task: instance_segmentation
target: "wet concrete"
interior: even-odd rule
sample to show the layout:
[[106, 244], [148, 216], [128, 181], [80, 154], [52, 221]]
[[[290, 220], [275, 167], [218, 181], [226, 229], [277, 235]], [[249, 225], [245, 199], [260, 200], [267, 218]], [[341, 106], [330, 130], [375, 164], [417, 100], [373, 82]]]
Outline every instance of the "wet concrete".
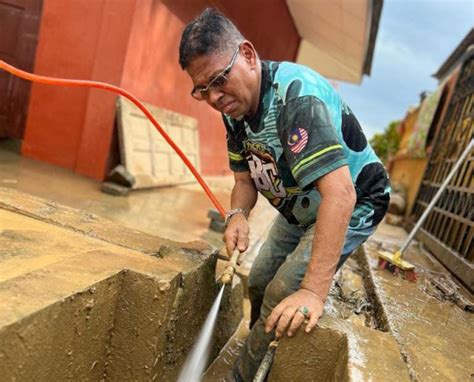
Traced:
[[308, 381], [410, 381], [408, 371], [398, 350], [397, 344], [389, 334], [378, 331], [329, 315], [324, 315], [319, 322], [318, 327], [309, 334], [300, 329], [293, 338], [284, 337], [280, 339], [269, 378], [269, 382]]
[[[204, 193], [197, 185], [183, 185], [175, 187], [166, 187], [131, 192], [128, 197], [118, 197], [105, 194], [100, 191], [101, 183], [73, 173], [68, 170], [20, 156], [14, 149], [7, 149], [11, 142], [5, 141], [0, 141], [0, 187], [10, 188], [43, 198], [74, 208], [115, 221], [129, 228], [136, 229], [146, 233], [177, 241], [183, 242], [201, 239], [208, 230], [209, 220], [206, 213], [213, 206]], [[215, 191], [216, 196], [226, 209], [228, 208], [230, 189], [233, 182], [232, 177], [216, 178], [205, 178], [211, 189]]]
[[[216, 251], [204, 243], [181, 244], [161, 239], [118, 225], [99, 217], [92, 218], [82, 212], [8, 189], [0, 189], [0, 375], [7, 380], [150, 380], [171, 381], [175, 379], [180, 366], [191, 348], [217, 292], [215, 281]], [[232, 333], [238, 325], [228, 320], [229, 327], [222, 329], [222, 333]]]
[[[204, 238], [218, 248], [222, 245], [221, 234], [208, 231], [207, 210], [212, 207], [196, 184], [135, 192], [125, 199], [100, 193], [100, 184], [58, 168], [23, 158], [11, 151], [3, 150], [0, 146], [0, 197], [0, 376], [21, 376], [28, 380], [50, 380], [45, 372], [53, 369], [52, 380], [81, 379], [173, 380], [207, 313], [217, 289], [212, 281], [216, 258], [211, 249], [201, 243], [180, 244], [172, 240], [189, 241]], [[337, 380], [407, 380], [407, 369], [413, 380], [469, 380], [473, 354], [472, 315], [447, 302], [440, 301], [427, 292], [426, 278], [416, 286], [374, 269], [374, 251], [380, 242], [390, 246], [401, 242], [404, 232], [381, 226], [375, 240], [367, 245], [366, 268], [362, 269], [356, 259], [350, 259], [339, 276], [339, 286], [333, 287], [320, 328], [308, 337], [299, 333], [296, 340], [283, 338], [271, 379], [277, 380], [295, 380], [295, 371], [285, 360], [287, 352], [301, 354], [292, 358], [304, 372], [301, 378], [311, 381], [323, 376]], [[274, 212], [265, 201], [259, 200], [256, 211], [251, 218], [252, 232], [250, 253], [239, 270], [245, 286], [245, 277], [266, 234]], [[209, 370], [210, 380], [221, 378], [235, 358], [247, 333], [244, 321], [236, 335]], [[229, 294], [230, 318], [219, 318], [219, 324], [225, 323], [213, 354], [240, 320], [238, 299]], [[233, 179], [207, 179], [224, 205], [230, 194]], [[426, 274], [433, 275], [444, 270], [424, 256], [416, 256], [416, 262], [427, 268]], [[19, 195], [12, 197], [14, 188], [54, 200], [54, 202]], [[120, 228], [100, 215], [122, 222], [125, 227]], [[85, 210], [81, 212], [59, 206], [58, 202]], [[234, 294], [239, 295], [242, 285], [233, 287]], [[318, 365], [333, 365], [320, 371]], [[127, 351], [133, 346], [138, 347], [136, 352]], [[318, 356], [305, 358], [307, 352]], [[319, 363], [323, 348], [326, 354]]]
[[[300, 331], [296, 338], [281, 338], [269, 380], [274, 381], [302, 380], [309, 381], [357, 381], [460, 380], [469, 380], [473, 372], [471, 367], [473, 354], [472, 314], [463, 311], [451, 302], [435, 299], [427, 283], [429, 279], [449, 276], [441, 265], [427, 253], [415, 246], [410, 249], [407, 259], [418, 265], [419, 284], [413, 284], [382, 270], [377, 270], [375, 251], [381, 243], [388, 249], [395, 249], [406, 235], [405, 231], [382, 224], [373, 239], [356, 255], [349, 260], [337, 276], [326, 305], [325, 312], [317, 330], [308, 335]], [[207, 374], [221, 380], [237, 355], [247, 334], [247, 328], [241, 328], [209, 370]], [[468, 298], [469, 294], [461, 289]]]
[[[295, 339], [282, 338], [269, 380], [398, 380], [469, 380], [473, 376], [472, 361], [474, 355], [473, 314], [462, 310], [451, 301], [440, 298], [440, 293], [433, 293], [433, 281], [448, 280], [455, 284], [448, 272], [428, 253], [415, 244], [407, 252], [407, 259], [416, 265], [419, 279], [416, 285], [383, 270], [377, 270], [377, 251], [381, 246], [392, 251], [399, 247], [408, 234], [402, 229], [382, 224], [375, 235], [353, 259], [343, 268], [331, 290], [319, 328], [308, 339], [302, 331]], [[455, 288], [466, 300], [473, 299], [471, 295], [459, 285]], [[345, 331], [347, 342], [331, 331], [339, 332], [342, 326], [351, 329]], [[355, 313], [369, 301], [368, 312]]]
[[[332, 287], [324, 315], [313, 334], [307, 335], [301, 331], [295, 338], [282, 338], [280, 342], [269, 380], [274, 381], [299, 380], [319, 381], [370, 380], [413, 380], [417, 381], [446, 380], [460, 381], [469, 380], [473, 376], [472, 361], [474, 355], [473, 314], [462, 310], [451, 301], [445, 301], [429, 287], [433, 280], [452, 279], [449, 274], [432, 256], [417, 245], [412, 245], [407, 254], [407, 259], [416, 265], [419, 278], [417, 285], [377, 268], [377, 250], [382, 246], [390, 251], [398, 248], [407, 235], [402, 229], [382, 224], [375, 235], [341, 272], [336, 278], [338, 283]], [[357, 315], [354, 309], [363, 305], [369, 301], [369, 310]], [[459, 292], [468, 300], [473, 297], [459, 285]]]
[[[281, 339], [269, 381], [330, 381], [353, 381], [380, 380], [409, 381], [408, 371], [395, 341], [389, 334], [378, 331], [380, 324], [374, 315], [375, 309], [366, 288], [364, 271], [359, 264], [359, 256], [354, 256], [348, 260], [336, 277], [325, 306], [325, 314], [315, 332], [309, 335], [301, 332], [294, 338], [286, 338]], [[244, 342], [248, 335], [248, 327], [250, 312], [249, 300], [245, 299], [244, 320], [237, 331], [222, 350], [206, 373], [204, 381], [223, 381], [226, 375], [237, 357]], [[250, 253], [250, 258], [255, 255]]]
[[[370, 276], [373, 281], [375, 292], [380, 300], [390, 333], [394, 336], [409, 368], [412, 379], [421, 381], [436, 380], [469, 381], [474, 373], [473, 361], [474, 355], [474, 314], [462, 310], [451, 302], [437, 299], [429, 291], [430, 280], [451, 279], [448, 272], [428, 253], [415, 244], [410, 247], [406, 255], [405, 259], [415, 264], [418, 275], [418, 283], [409, 282], [384, 270], [378, 270], [376, 266], [377, 258], [377, 251], [382, 245], [385, 249], [392, 250], [398, 247], [408, 235], [400, 228], [386, 225], [382, 225], [365, 247], [369, 266]], [[465, 296], [473, 298], [466, 291]]]
[[[101, 183], [49, 164], [23, 157], [18, 154], [18, 143], [14, 141], [0, 141], [0, 187], [13, 189], [83, 211], [85, 215], [103, 217], [127, 227], [155, 236], [181, 242], [203, 240], [218, 248], [222, 246], [222, 234], [209, 231], [208, 210], [214, 207], [197, 183], [193, 183], [172, 187], [163, 187], [132, 192], [126, 197], [118, 197], [105, 194], [100, 191]], [[276, 213], [264, 198], [259, 199], [250, 219], [253, 226], [250, 239], [252, 244], [260, 241], [260, 229], [266, 229]], [[224, 208], [229, 208], [230, 196], [234, 181], [232, 175], [222, 177], [205, 177], [206, 182]]]
[[358, 253], [351, 257], [336, 275], [325, 305], [324, 315], [320, 320], [317, 327], [312, 333], [307, 334], [301, 329], [294, 338], [283, 337], [279, 342], [269, 378], [269, 382], [294, 380], [317, 381], [410, 381], [409, 373], [395, 340], [390, 334], [380, 330], [384, 328], [377, 314], [377, 301], [373, 300], [370, 284], [366, 282], [367, 275], [360, 263], [362, 254]]
[[[2, 306], [16, 304], [14, 315], [19, 316], [25, 309], [24, 298], [17, 297], [14, 301], [10, 295], [24, 293], [36, 300], [37, 309], [30, 309], [29, 315], [17, 321], [14, 317], [11, 321], [3, 313], [0, 327], [0, 370], [3, 381], [17, 381], [86, 380], [101, 380], [104, 376], [110, 331], [113, 326], [113, 312], [120, 281], [117, 277], [107, 278], [91, 285], [89, 291], [85, 289], [80, 293], [60, 298], [47, 293], [39, 297], [34, 295], [40, 275], [31, 275], [29, 283], [1, 283], [1, 292]], [[56, 284], [60, 281], [48, 280], [47, 284], [41, 283], [42, 288], [46, 286], [57, 290]], [[47, 297], [51, 298], [47, 305], [44, 301]], [[3, 326], [5, 321], [10, 321], [9, 325]]]

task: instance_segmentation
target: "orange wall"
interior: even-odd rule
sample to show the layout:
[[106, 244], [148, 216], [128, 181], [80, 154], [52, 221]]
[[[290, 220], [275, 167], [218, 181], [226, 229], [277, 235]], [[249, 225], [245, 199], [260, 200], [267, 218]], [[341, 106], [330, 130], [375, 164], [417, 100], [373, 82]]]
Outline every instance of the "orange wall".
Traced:
[[[135, 0], [121, 0], [119, 8], [114, 0], [91, 1], [87, 0], [66, 1], [60, 0], [44, 0], [38, 46], [36, 54], [35, 73], [58, 77], [98, 80], [116, 84], [120, 83], [131, 23], [130, 16], [135, 6]], [[33, 84], [22, 151], [24, 155], [72, 169], [77, 172], [98, 179], [102, 180], [110, 148], [110, 143], [113, 126], [115, 105], [115, 97], [104, 91], [84, 89], [57, 87]]]
[[[191, 81], [180, 68], [178, 62], [178, 47], [184, 25], [197, 15], [209, 4], [219, 8], [235, 21], [244, 34], [254, 43], [262, 58], [294, 60], [300, 41], [284, 0], [239, 1], [229, 0], [119, 0], [76, 0], [72, 1], [44, 0], [43, 11], [35, 67], [36, 73], [59, 77], [99, 80], [122, 86], [146, 102], [197, 118], [200, 135], [201, 165], [203, 174], [216, 175], [228, 173], [225, 137], [220, 115], [203, 103], [197, 102], [190, 97]], [[110, 150], [115, 110], [115, 96], [100, 90], [55, 87], [33, 84], [27, 122], [22, 150], [24, 155], [62, 166], [99, 180], [103, 179]]]
[[133, 18], [133, 26], [130, 36], [129, 48], [125, 60], [125, 68], [121, 86], [127, 89], [144, 101], [151, 104], [197, 118], [200, 140], [201, 164], [201, 172], [207, 174], [221, 174], [226, 172], [227, 157], [225, 149], [225, 131], [220, 127], [221, 119], [220, 114], [210, 108], [205, 104], [194, 100], [190, 95], [192, 85], [185, 72], [180, 69], [178, 62], [178, 47], [184, 23], [170, 11], [163, 3], [150, 0], [142, 0], [136, 9]]

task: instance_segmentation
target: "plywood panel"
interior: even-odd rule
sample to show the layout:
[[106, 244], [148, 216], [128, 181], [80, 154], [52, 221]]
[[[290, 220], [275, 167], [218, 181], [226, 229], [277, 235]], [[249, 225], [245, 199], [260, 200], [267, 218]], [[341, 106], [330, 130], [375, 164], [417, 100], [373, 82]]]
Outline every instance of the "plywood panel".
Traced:
[[[123, 98], [118, 99], [118, 118], [121, 161], [127, 169], [136, 179], [135, 188], [143, 188], [172, 185], [188, 182], [195, 180], [193, 176], [182, 160], [151, 123], [131, 102]], [[193, 165], [200, 171], [199, 152], [199, 143], [196, 119], [151, 105], [145, 104], [160, 125], [170, 136], [185, 154]]]

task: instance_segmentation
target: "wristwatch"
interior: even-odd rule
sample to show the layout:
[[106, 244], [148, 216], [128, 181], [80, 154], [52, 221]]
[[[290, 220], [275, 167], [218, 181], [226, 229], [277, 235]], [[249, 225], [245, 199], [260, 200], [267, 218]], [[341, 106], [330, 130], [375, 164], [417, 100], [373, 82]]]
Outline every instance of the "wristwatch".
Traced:
[[231, 217], [235, 215], [240, 213], [244, 215], [245, 218], [249, 217], [248, 216], [248, 212], [246, 209], [240, 208], [234, 208], [236, 209], [232, 209], [225, 213], [225, 227], [227, 227], [230, 221]]

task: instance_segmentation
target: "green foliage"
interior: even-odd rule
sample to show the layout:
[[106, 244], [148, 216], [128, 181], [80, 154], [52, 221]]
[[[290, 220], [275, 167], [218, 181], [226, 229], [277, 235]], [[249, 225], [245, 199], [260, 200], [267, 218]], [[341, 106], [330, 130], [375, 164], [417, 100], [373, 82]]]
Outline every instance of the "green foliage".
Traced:
[[385, 129], [383, 133], [379, 133], [375, 134], [370, 141], [370, 143], [376, 153], [383, 162], [387, 162], [387, 160], [397, 152], [400, 144], [401, 137], [399, 133], [397, 128], [401, 121], [392, 121]]

